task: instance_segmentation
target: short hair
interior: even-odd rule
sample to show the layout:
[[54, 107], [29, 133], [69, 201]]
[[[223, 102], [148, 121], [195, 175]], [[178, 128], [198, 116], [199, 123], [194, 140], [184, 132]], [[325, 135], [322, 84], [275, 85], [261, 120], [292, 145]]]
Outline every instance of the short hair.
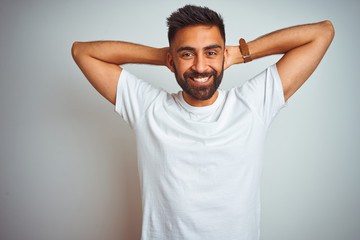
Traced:
[[186, 5], [171, 14], [167, 19], [168, 33], [168, 38], [170, 46], [173, 41], [178, 30], [188, 26], [204, 25], [209, 26], [217, 26], [225, 43], [225, 29], [223, 21], [221, 15], [210, 9], [206, 7], [202, 7], [191, 5]]

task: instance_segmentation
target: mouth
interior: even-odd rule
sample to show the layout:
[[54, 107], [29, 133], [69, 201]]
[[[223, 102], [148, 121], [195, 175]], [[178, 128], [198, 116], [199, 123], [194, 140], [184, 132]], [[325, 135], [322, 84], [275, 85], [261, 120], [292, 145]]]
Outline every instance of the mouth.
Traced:
[[207, 81], [210, 77], [209, 75], [209, 77], [199, 78], [192, 78], [192, 80], [194, 80], [196, 82], [202, 83]]
[[196, 78], [194, 77], [190, 77], [191, 80], [197, 85], [203, 85], [207, 84], [210, 80], [211, 78], [211, 74], [210, 76], [204, 77], [200, 77]]

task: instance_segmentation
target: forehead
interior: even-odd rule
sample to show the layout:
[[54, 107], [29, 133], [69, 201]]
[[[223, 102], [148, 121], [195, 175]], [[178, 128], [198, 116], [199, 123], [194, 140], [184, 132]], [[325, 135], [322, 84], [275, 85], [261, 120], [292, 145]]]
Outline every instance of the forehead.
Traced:
[[172, 44], [172, 48], [177, 49], [181, 47], [187, 46], [192, 47], [196, 49], [215, 44], [222, 46], [224, 46], [224, 41], [217, 26], [208, 26], [198, 25], [196, 26], [188, 26], [179, 30], [176, 32], [174, 40]]

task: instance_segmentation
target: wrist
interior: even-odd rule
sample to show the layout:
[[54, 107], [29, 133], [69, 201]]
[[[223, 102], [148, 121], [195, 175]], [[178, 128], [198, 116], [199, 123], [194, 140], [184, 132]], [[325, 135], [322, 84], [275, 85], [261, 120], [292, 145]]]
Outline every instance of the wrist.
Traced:
[[159, 57], [160, 55], [159, 59], [160, 63], [159, 65], [167, 66], [167, 56], [169, 51], [169, 47], [165, 47], [161, 48], [158, 48], [159, 52]]
[[231, 58], [231, 65], [234, 64], [239, 64], [244, 62], [243, 57], [242, 59], [242, 55], [240, 51], [239, 45], [235, 45], [237, 46], [231, 46], [230, 48], [229, 55], [233, 56]]

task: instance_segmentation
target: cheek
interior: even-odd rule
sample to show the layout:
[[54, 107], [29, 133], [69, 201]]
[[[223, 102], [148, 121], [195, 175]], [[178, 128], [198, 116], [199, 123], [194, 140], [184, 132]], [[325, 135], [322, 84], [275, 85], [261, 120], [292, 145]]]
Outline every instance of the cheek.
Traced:
[[215, 62], [217, 63], [213, 65], [215, 69], [219, 72], [223, 69], [225, 58], [220, 59], [222, 60]]
[[191, 61], [180, 61], [178, 62], [174, 62], [174, 64], [178, 73], [178, 74], [182, 76], [184, 72], [185, 72], [189, 71], [192, 65], [190, 62]]

